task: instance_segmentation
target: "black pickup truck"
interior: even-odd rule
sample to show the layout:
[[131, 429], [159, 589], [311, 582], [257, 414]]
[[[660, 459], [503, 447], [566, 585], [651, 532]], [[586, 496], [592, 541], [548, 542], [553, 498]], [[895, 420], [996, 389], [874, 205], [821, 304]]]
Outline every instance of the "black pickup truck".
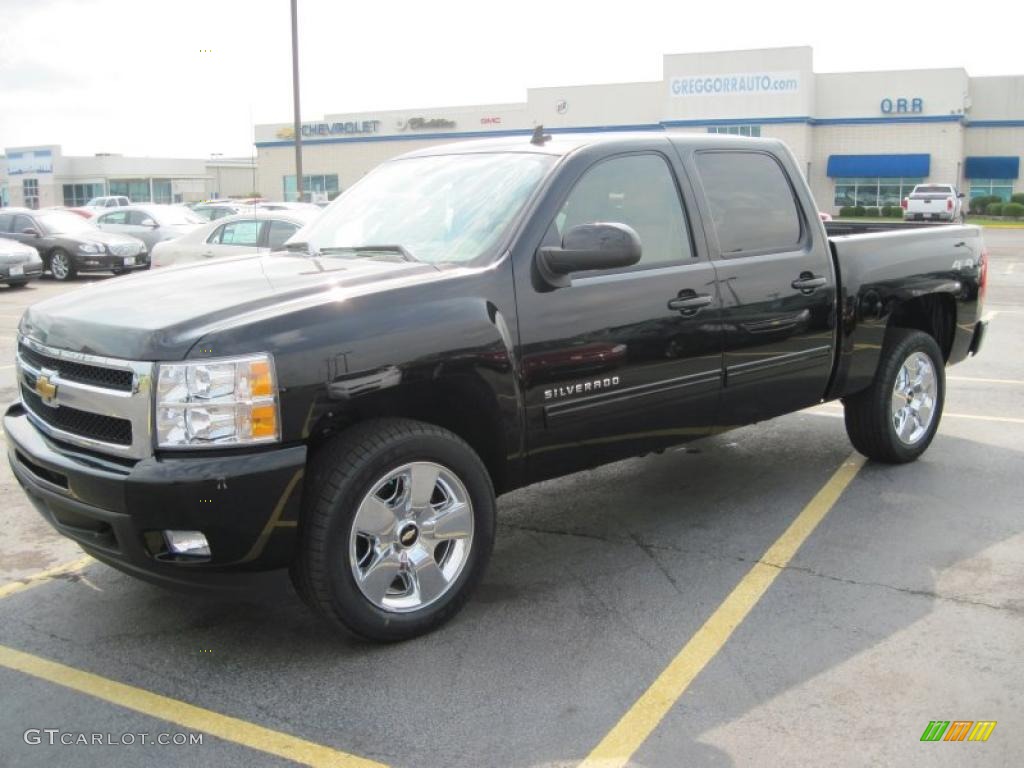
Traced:
[[986, 324], [980, 320], [987, 260], [979, 228], [950, 225], [829, 238], [796, 162], [779, 141], [668, 133], [531, 137], [467, 142], [412, 153], [379, 166], [291, 239], [283, 253], [225, 259], [100, 283], [36, 304], [21, 319], [16, 360], [21, 397], [4, 416], [10, 465], [44, 517], [97, 559], [142, 577], [165, 582], [215, 581], [215, 573], [287, 566], [303, 599], [335, 624], [367, 638], [394, 641], [428, 631], [453, 616], [480, 579], [493, 548], [497, 493], [838, 399], [845, 405], [847, 430], [855, 447], [875, 461], [912, 461], [930, 445], [942, 414], [946, 367], [979, 350]]

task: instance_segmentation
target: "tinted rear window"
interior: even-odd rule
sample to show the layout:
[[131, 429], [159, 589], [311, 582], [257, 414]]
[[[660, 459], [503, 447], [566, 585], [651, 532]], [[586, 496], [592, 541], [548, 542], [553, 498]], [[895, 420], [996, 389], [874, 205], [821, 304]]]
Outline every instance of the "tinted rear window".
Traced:
[[797, 204], [787, 179], [779, 163], [768, 154], [730, 151], [726, 152], [701, 152], [696, 155], [698, 169], [722, 253], [732, 254], [750, 251], [779, 251], [795, 249], [801, 240], [801, 225]]
[[915, 188], [913, 194], [950, 194], [952, 189], [948, 186], [938, 185], [922, 185]]

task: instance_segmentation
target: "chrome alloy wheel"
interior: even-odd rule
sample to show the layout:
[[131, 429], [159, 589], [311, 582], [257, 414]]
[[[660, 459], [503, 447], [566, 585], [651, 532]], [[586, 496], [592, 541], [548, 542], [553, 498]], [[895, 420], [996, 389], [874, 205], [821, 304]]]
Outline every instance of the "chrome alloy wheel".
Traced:
[[357, 508], [350, 534], [349, 555], [354, 579], [362, 594], [376, 607], [389, 612], [403, 613], [421, 609], [438, 600], [450, 590], [467, 564], [473, 537], [474, 516], [471, 499], [463, 483], [450, 469], [431, 462], [417, 461], [396, 468], [374, 483]]
[[70, 272], [70, 268], [69, 257], [62, 252], [56, 252], [51, 256], [50, 263], [50, 269], [55, 279], [59, 280], [63, 280], [67, 278]]
[[938, 393], [938, 381], [933, 362], [928, 355], [918, 351], [910, 355], [903, 363], [896, 377], [893, 389], [891, 404], [891, 414], [894, 428], [900, 441], [907, 445], [914, 445], [926, 435], [933, 421], [936, 401]]

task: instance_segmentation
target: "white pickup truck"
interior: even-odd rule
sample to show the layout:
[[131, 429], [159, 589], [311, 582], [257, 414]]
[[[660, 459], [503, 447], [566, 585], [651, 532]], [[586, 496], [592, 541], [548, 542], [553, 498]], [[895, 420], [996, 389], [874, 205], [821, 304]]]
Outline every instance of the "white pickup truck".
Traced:
[[944, 184], [921, 184], [915, 186], [909, 197], [904, 198], [902, 205], [904, 212], [904, 220], [944, 220], [963, 223], [965, 215], [963, 204], [966, 195], [958, 191], [956, 185]]

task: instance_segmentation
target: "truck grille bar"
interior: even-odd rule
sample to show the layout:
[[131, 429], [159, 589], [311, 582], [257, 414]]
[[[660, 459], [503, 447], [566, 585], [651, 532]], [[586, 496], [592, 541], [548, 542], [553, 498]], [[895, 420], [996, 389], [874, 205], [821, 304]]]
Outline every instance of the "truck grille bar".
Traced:
[[140, 459], [152, 455], [152, 383], [154, 364], [101, 357], [48, 347], [26, 337], [21, 337], [18, 342], [16, 362], [22, 403], [35, 427], [45, 434], [68, 443], [123, 458]]

